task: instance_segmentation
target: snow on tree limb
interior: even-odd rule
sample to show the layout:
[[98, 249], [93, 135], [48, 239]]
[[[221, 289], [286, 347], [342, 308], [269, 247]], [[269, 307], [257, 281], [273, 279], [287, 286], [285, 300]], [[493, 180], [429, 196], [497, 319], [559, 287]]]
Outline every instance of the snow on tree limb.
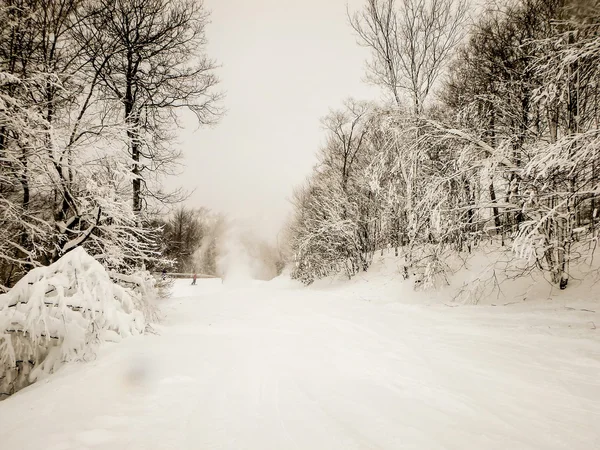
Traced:
[[[33, 269], [14, 286], [8, 293], [0, 295], [0, 382], [2, 392], [24, 386], [56, 370], [62, 363], [92, 357], [98, 345], [105, 341], [113, 341], [142, 333], [146, 323], [135, 292], [114, 283], [100, 263], [86, 253], [83, 248], [79, 247], [69, 252], [51, 266]], [[16, 366], [16, 360], [32, 361], [32, 371], [27, 375]]]

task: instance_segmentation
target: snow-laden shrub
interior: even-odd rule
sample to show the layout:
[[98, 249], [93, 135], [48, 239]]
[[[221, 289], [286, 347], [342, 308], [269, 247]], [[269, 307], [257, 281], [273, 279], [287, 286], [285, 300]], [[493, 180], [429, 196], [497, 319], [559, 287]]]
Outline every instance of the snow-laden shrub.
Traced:
[[110, 272], [111, 279], [120, 285], [130, 290], [130, 293], [135, 306], [138, 311], [142, 312], [146, 323], [156, 322], [158, 319], [158, 312], [157, 301], [164, 296], [160, 294], [165, 291], [163, 283], [157, 282], [153, 275], [149, 272], [145, 270], [141, 270], [127, 275], [116, 272]]
[[170, 298], [175, 284], [175, 279], [170, 277], [164, 279], [160, 279], [156, 284], [157, 291], [159, 299], [165, 299]]
[[102, 265], [80, 247], [69, 252], [52, 265], [33, 269], [14, 286], [8, 293], [0, 295], [0, 394], [9, 395], [57, 369], [63, 362], [93, 358], [95, 348], [104, 341], [118, 341], [122, 338], [142, 333], [146, 325], [141, 306], [141, 295], [112, 281]]

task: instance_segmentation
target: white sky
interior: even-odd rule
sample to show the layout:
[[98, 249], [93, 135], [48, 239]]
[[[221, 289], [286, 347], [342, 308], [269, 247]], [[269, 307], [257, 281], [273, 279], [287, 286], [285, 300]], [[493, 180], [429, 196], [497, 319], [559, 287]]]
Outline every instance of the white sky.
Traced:
[[[184, 174], [168, 182], [196, 191], [186, 204], [196, 207], [203, 206], [249, 220], [266, 235], [274, 236], [291, 210], [289, 200], [293, 187], [304, 181], [315, 161], [315, 154], [325, 137], [319, 121], [330, 109], [339, 107], [344, 99], [350, 96], [360, 99], [376, 98], [379, 91], [363, 82], [365, 60], [368, 56], [367, 50], [358, 46], [352, 30], [347, 22], [346, 9], [347, 0], [205, 0], [205, 5], [212, 13], [207, 35], [209, 40], [208, 53], [222, 65], [218, 72], [226, 96], [224, 105], [229, 112], [215, 128], [187, 129], [180, 136], [184, 152]], [[363, 5], [361, 0], [349, 0], [351, 11]]]

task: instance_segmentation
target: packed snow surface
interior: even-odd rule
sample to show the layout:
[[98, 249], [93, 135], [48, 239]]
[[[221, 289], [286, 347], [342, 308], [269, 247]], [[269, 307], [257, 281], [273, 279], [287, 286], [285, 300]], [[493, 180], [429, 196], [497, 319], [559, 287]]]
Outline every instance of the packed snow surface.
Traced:
[[386, 290], [332, 286], [300, 287], [282, 280], [228, 284], [217, 280], [199, 280], [195, 287], [179, 279], [173, 298], [164, 304], [165, 319], [154, 334], [133, 337], [118, 344], [107, 344], [94, 361], [67, 365], [47, 379], [25, 389], [0, 404], [0, 448], [14, 450], [131, 449], [278, 449], [600, 449], [600, 344], [597, 315], [591, 308], [548, 301], [502, 306], [448, 306], [438, 302], [411, 302], [391, 298]]

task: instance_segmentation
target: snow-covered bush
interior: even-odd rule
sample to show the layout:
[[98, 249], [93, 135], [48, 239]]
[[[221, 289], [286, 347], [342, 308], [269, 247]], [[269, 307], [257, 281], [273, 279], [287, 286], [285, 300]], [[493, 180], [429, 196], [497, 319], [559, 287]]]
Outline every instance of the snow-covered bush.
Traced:
[[[110, 277], [116, 282], [125, 288], [130, 290], [130, 294], [135, 306], [138, 311], [142, 312], [144, 318], [147, 323], [158, 321], [158, 309], [156, 303], [159, 299], [160, 295], [159, 284], [151, 273], [145, 270], [140, 270], [128, 275], [122, 274], [115, 272], [110, 272]], [[161, 283], [164, 291], [166, 283]]]
[[175, 284], [175, 279], [170, 277], [164, 279], [160, 279], [156, 280], [155, 284], [156, 292], [158, 299], [165, 299], [170, 298], [173, 288]]
[[414, 278], [413, 281], [415, 289], [422, 290], [436, 289], [449, 284], [449, 277], [453, 272], [447, 261], [451, 255], [451, 251], [444, 251], [444, 246], [431, 244], [427, 245], [422, 245], [416, 248], [412, 256], [412, 263], [410, 269], [413, 273]]
[[[0, 295], [0, 394], [9, 395], [57, 369], [63, 362], [87, 359], [94, 356], [95, 348], [104, 341], [118, 341], [122, 338], [143, 333], [145, 325], [143, 296], [149, 292], [136, 292], [113, 282], [101, 264], [80, 247], [68, 253], [50, 266], [33, 269], [14, 286], [8, 293]], [[148, 288], [146, 283], [139, 284]]]

